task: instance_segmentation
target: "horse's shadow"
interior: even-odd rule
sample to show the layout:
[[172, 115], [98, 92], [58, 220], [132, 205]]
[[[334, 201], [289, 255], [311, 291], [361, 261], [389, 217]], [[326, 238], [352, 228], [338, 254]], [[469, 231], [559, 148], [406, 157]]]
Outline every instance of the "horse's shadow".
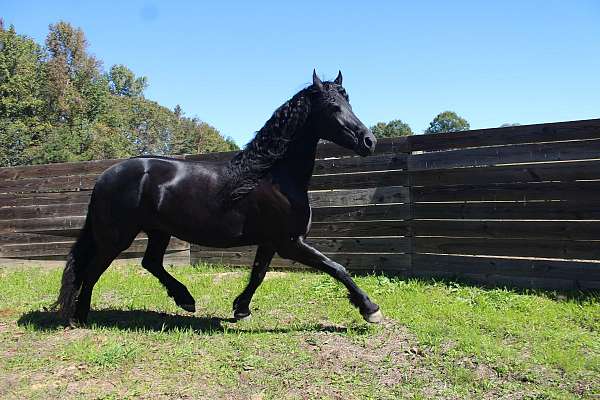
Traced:
[[[90, 311], [86, 327], [92, 328], [101, 327], [132, 331], [145, 331], [166, 332], [174, 330], [192, 330], [197, 333], [210, 334], [216, 334], [228, 331], [255, 333], [321, 332], [346, 333], [348, 328], [341, 326], [318, 323], [295, 324], [288, 326], [263, 328], [249, 325], [243, 322], [235, 324], [234, 318], [225, 318], [206, 316], [190, 316], [170, 314], [149, 310], [126, 310], [104, 309], [102, 310]], [[62, 330], [65, 326], [55, 312], [47, 311], [31, 311], [22, 315], [17, 322], [19, 326], [27, 326], [39, 331]], [[351, 330], [360, 333], [362, 327], [358, 326]]]

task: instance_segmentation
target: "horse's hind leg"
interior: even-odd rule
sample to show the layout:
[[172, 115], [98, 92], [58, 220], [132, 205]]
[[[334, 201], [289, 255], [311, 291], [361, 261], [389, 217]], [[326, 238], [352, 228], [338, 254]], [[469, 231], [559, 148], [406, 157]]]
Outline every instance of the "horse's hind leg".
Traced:
[[72, 318], [69, 322], [72, 325], [85, 323], [90, 310], [91, 298], [94, 286], [102, 275], [110, 265], [113, 260], [117, 257], [120, 251], [111, 249], [104, 249], [104, 251], [99, 249], [91, 260], [86, 269], [80, 292], [78, 296], [74, 314]]
[[251, 313], [249, 307], [252, 298], [256, 290], [262, 282], [275, 252], [273, 248], [269, 246], [259, 246], [256, 253], [255, 260], [253, 265], [249, 282], [244, 290], [234, 301], [233, 306], [234, 318], [238, 320], [250, 317]]
[[191, 312], [195, 312], [195, 300], [184, 285], [167, 272], [163, 266], [163, 260], [165, 252], [170, 240], [170, 235], [157, 231], [147, 232], [148, 238], [148, 243], [146, 251], [142, 261], [142, 266], [156, 277], [167, 290], [168, 295], [173, 298], [177, 305], [186, 311]]

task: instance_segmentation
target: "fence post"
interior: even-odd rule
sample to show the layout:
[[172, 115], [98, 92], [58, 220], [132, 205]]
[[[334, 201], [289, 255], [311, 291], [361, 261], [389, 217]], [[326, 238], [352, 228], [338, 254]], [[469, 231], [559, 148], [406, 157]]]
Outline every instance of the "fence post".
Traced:
[[414, 217], [413, 188], [413, 179], [410, 158], [412, 157], [411, 142], [412, 136], [407, 136], [405, 143], [405, 147], [404, 151], [407, 155], [406, 166], [406, 172], [408, 177], [407, 182], [408, 196], [408, 211], [407, 222], [408, 226], [407, 230], [408, 240], [408, 265], [407, 276], [411, 276], [414, 275], [414, 266], [413, 262], [414, 246], [413, 221]]

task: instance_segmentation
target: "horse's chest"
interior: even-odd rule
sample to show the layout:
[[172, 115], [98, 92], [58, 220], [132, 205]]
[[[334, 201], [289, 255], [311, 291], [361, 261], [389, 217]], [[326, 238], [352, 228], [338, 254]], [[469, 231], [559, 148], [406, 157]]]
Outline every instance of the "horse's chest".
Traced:
[[277, 185], [273, 184], [265, 184], [258, 187], [254, 194], [249, 200], [247, 217], [245, 231], [269, 236], [277, 239], [289, 236], [305, 235], [309, 227], [311, 214], [306, 193], [286, 191]]

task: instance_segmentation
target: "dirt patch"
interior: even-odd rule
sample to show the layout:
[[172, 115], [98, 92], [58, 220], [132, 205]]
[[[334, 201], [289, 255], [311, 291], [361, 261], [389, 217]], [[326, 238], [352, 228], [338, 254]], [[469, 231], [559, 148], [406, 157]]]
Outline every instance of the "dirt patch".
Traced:
[[20, 381], [20, 376], [17, 374], [6, 374], [2, 373], [0, 376], [0, 397], [5, 398], [10, 398], [9, 394], [11, 393]]
[[392, 390], [396, 387], [410, 381], [414, 377], [428, 380], [430, 395], [434, 395], [446, 386], [427, 365], [424, 361], [430, 354], [430, 350], [419, 345], [416, 339], [405, 327], [386, 321], [385, 328], [376, 334], [362, 335], [355, 337], [336, 333], [320, 332], [312, 334], [306, 338], [303, 345], [305, 349], [312, 353], [316, 361], [315, 368], [329, 371], [338, 376], [357, 373], [367, 379], [377, 380], [378, 385]]
[[269, 279], [285, 277], [286, 276], [290, 273], [282, 271], [281, 271], [270, 271], [266, 273], [265, 280]]
[[118, 292], [112, 290], [108, 290], [101, 293], [100, 298], [101, 303], [104, 304], [109, 305], [118, 303], [122, 298], [118, 293]]
[[4, 322], [0, 322], [0, 333], [7, 332], [9, 331], [9, 326], [8, 324]]
[[226, 279], [232, 278], [239, 277], [243, 276], [245, 273], [241, 271], [231, 271], [227, 272], [215, 273], [212, 280], [213, 284], [216, 284], [221, 282]]
[[19, 314], [20, 313], [16, 310], [11, 308], [6, 308], [4, 309], [0, 309], [0, 318], [8, 318], [13, 317]]
[[[213, 273], [213, 283], [216, 284], [223, 281], [227, 279], [241, 277], [247, 274], [247, 271], [229, 271], [227, 272]], [[284, 277], [284, 276], [288, 275], [288, 272], [280, 271], [270, 271], [266, 273], [265, 280], [276, 278]]]

